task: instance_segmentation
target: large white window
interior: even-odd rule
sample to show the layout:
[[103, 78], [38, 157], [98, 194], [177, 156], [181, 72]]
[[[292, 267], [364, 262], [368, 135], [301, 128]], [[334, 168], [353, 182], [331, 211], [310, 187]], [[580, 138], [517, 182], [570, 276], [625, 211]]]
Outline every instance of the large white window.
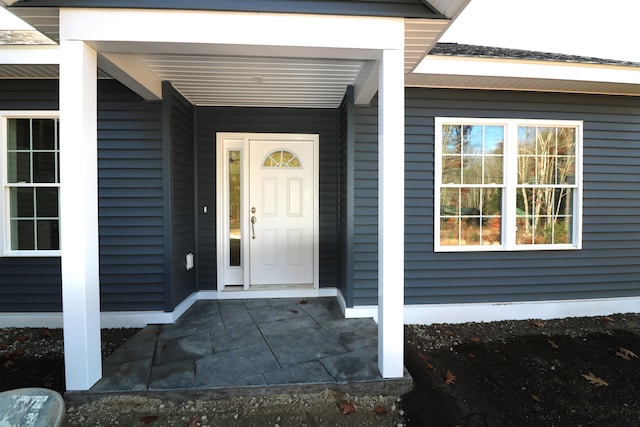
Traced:
[[1, 218], [3, 224], [0, 246], [4, 255], [58, 255], [60, 247], [59, 240], [59, 226], [60, 222], [59, 205], [59, 121], [56, 113], [28, 112], [0, 112], [0, 124], [2, 136], [2, 176], [3, 190]]
[[582, 121], [518, 120], [514, 119], [435, 118], [435, 251], [581, 249], [582, 161]]

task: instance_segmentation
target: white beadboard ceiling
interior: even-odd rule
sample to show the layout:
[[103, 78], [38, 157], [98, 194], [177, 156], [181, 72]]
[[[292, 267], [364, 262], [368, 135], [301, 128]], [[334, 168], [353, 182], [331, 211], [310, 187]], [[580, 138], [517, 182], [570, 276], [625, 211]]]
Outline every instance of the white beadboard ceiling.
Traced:
[[210, 106], [255, 106], [328, 108], [337, 106], [341, 102], [347, 86], [354, 83], [362, 68], [364, 61], [358, 60], [337, 60], [294, 58], [215, 56], [162, 54], [141, 54], [136, 57], [154, 74], [161, 80], [170, 81], [177, 90], [195, 105]]

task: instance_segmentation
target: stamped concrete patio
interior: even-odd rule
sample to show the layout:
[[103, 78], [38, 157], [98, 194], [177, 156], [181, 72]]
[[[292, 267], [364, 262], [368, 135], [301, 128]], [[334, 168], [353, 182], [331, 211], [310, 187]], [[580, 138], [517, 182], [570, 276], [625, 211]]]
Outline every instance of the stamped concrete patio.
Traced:
[[89, 392], [75, 393], [67, 397], [89, 399], [116, 393], [121, 394], [133, 393], [171, 398], [222, 398], [241, 395], [259, 395], [268, 393], [313, 392], [328, 388], [354, 394], [375, 394], [400, 395], [412, 389], [412, 381], [406, 369], [404, 379], [383, 379], [377, 369], [377, 326], [372, 319], [345, 319], [335, 298], [303, 299], [274, 299], [197, 301], [175, 324], [147, 326], [112, 354], [103, 364], [103, 377]]

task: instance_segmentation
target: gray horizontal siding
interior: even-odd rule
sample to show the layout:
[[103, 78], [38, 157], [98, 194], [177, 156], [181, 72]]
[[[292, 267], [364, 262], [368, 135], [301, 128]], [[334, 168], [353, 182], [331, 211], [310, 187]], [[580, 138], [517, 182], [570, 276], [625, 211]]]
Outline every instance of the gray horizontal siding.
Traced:
[[402, 17], [437, 18], [444, 18], [435, 9], [419, 0], [241, 0], [219, 0], [215, 1], [185, 0], [178, 2], [171, 0], [148, 0], [132, 2], [127, 0], [23, 0], [15, 3], [11, 7], [83, 7], [106, 8], [130, 8], [202, 10], [257, 12], [292, 13], [327, 14]]
[[196, 290], [196, 269], [186, 270], [186, 254], [191, 253], [196, 257], [195, 238], [194, 140], [194, 110], [192, 105], [169, 84], [165, 82], [163, 93], [165, 100], [165, 108], [170, 109], [165, 117], [169, 116], [169, 122], [164, 125], [169, 127], [169, 139], [167, 148], [170, 152], [170, 170], [171, 202], [170, 217], [171, 225], [169, 233], [171, 233], [170, 260], [172, 268], [170, 280], [166, 283], [170, 296], [167, 300], [166, 309], [171, 310], [188, 296]]
[[[0, 257], [0, 312], [39, 312], [60, 311], [62, 302], [61, 289], [61, 270], [59, 257]], [[58, 80], [0, 80], [0, 110], [58, 110]]]
[[339, 247], [340, 253], [338, 261], [340, 274], [339, 288], [344, 298], [347, 307], [353, 307], [353, 227], [354, 223], [353, 206], [354, 194], [353, 190], [354, 176], [355, 115], [353, 106], [354, 92], [353, 87], [349, 87], [344, 99], [339, 108], [339, 212]]
[[164, 271], [162, 159], [161, 104], [145, 102], [136, 95], [115, 81], [100, 80], [98, 94], [98, 154], [101, 306], [102, 311], [139, 310], [164, 310]]
[[[476, 91], [431, 90], [408, 89], [406, 105], [406, 184], [405, 267], [406, 301], [411, 304], [430, 303], [499, 302], [535, 300], [636, 296], [640, 293], [640, 215], [640, 193], [638, 189], [640, 176], [640, 99], [620, 97]], [[435, 116], [526, 118], [584, 120], [584, 184], [583, 249], [579, 251], [545, 251], [458, 253], [433, 253], [433, 125]]]
[[[311, 133], [320, 135], [319, 207], [320, 227], [320, 287], [337, 287], [338, 279], [338, 264], [337, 260], [338, 246], [338, 185], [337, 110], [323, 109], [247, 108], [199, 107], [196, 111], [198, 164], [198, 223], [199, 283], [200, 289], [216, 289], [216, 227], [215, 200], [216, 188], [215, 177], [216, 153], [215, 144], [217, 132]], [[203, 214], [203, 206], [208, 206], [208, 214]]]
[[377, 153], [378, 143], [377, 106], [368, 107], [355, 107], [355, 142], [353, 150], [354, 161], [353, 172], [353, 240], [352, 248], [353, 270], [352, 285], [353, 301], [354, 305], [371, 305], [377, 303], [378, 210], [378, 197], [377, 193], [378, 165]]
[[[151, 310], [163, 308], [163, 275], [161, 151], [160, 104], [146, 103], [116, 82], [100, 80], [98, 94], [98, 150], [101, 307], [103, 311], [124, 310]], [[61, 311], [61, 275], [59, 258], [25, 257], [0, 257], [0, 312]], [[20, 80], [16, 81], [0, 81], [0, 110], [58, 110], [58, 81], [36, 81]]]

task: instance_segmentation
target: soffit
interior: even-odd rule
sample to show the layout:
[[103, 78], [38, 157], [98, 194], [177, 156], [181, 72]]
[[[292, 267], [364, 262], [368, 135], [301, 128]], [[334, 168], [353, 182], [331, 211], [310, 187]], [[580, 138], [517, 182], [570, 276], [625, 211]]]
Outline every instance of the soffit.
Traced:
[[26, 65], [4, 64], [0, 64], [0, 79], [57, 79], [59, 74], [59, 66], [52, 64], [32, 64]]
[[340, 104], [348, 85], [353, 84], [362, 68], [364, 61], [356, 60], [339, 60], [292, 58], [216, 56], [163, 54], [141, 54], [136, 56], [147, 68], [161, 80], [169, 80], [179, 92], [195, 105], [208, 106], [255, 106], [333, 108]]
[[[608, 66], [598, 67], [591, 65], [575, 65], [563, 63], [543, 64], [533, 61], [515, 61], [507, 62], [503, 65], [520, 65], [532, 71], [525, 74], [516, 75], [509, 68], [510, 73], [493, 72], [491, 75], [478, 73], [480, 67], [474, 67], [475, 62], [462, 59], [454, 59], [455, 67], [446, 72], [435, 71], [429, 72], [429, 60], [425, 60], [420, 66], [422, 72], [405, 75], [405, 87], [464, 89], [501, 90], [546, 92], [579, 93], [636, 96], [640, 96], [640, 70], [635, 67], [612, 67]], [[549, 73], [544, 73], [544, 67], [554, 67]]]

